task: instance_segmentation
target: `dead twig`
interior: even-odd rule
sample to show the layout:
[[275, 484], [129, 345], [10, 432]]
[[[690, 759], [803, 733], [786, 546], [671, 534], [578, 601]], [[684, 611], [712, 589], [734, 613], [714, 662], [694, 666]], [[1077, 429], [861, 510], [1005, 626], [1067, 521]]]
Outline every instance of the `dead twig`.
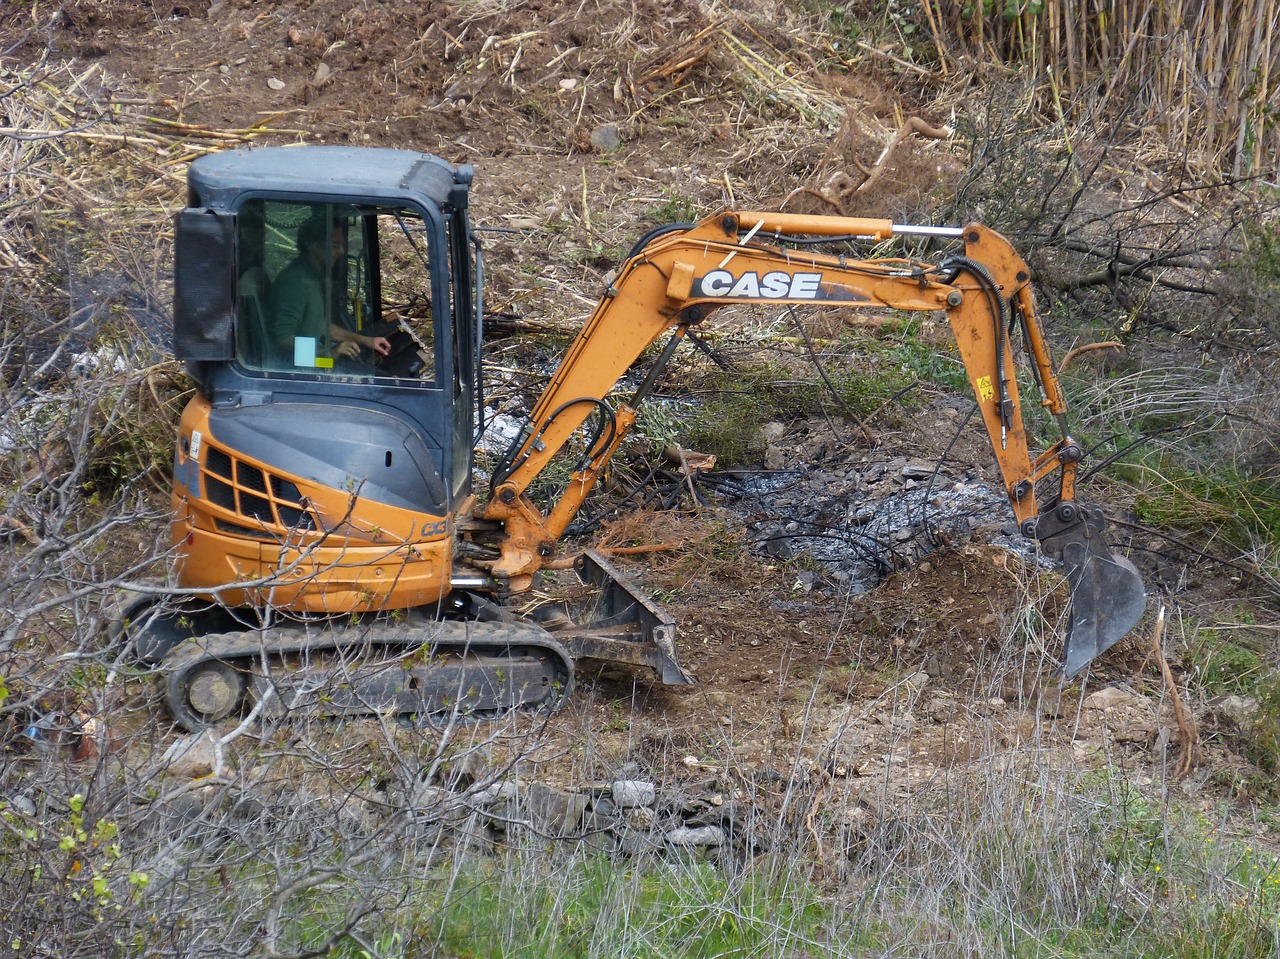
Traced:
[[1159, 666], [1173, 705], [1175, 717], [1181, 736], [1182, 750], [1173, 772], [1174, 778], [1178, 780], [1184, 779], [1194, 768], [1197, 739], [1197, 730], [1193, 719], [1182, 700], [1170, 668], [1163, 653], [1162, 644], [1166, 614], [1165, 606], [1161, 606], [1153, 633], [1152, 652]]

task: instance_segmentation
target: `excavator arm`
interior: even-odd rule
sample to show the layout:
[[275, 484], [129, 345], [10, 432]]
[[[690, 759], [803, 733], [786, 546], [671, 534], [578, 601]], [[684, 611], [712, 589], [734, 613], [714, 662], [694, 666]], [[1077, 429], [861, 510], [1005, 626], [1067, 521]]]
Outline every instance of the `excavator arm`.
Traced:
[[[556, 544], [635, 421], [637, 409], [686, 333], [715, 309], [729, 303], [829, 305], [861, 310], [946, 312], [997, 459], [1007, 497], [1024, 535], [1037, 537], [1049, 554], [1063, 561], [1072, 594], [1072, 621], [1065, 651], [1065, 674], [1071, 677], [1135, 626], [1146, 605], [1141, 579], [1127, 560], [1112, 555], [1102, 536], [1102, 513], [1074, 503], [1075, 474], [1083, 452], [1067, 430], [1067, 408], [1036, 313], [1028, 267], [1004, 237], [976, 223], [961, 228], [904, 226], [886, 220], [729, 211], [691, 225], [659, 228], [637, 244], [569, 349], [518, 438], [500, 461], [482, 519], [502, 524], [501, 552], [490, 573], [515, 593], [530, 587], [533, 574], [555, 555]], [[1021, 328], [1044, 405], [1058, 422], [1060, 438], [1033, 460], [1025, 434], [1009, 334], [1015, 321]], [[821, 250], [842, 242], [876, 243], [906, 234], [959, 240], [964, 250], [931, 262], [894, 258], [860, 259]], [[561, 498], [544, 515], [527, 494], [528, 486], [590, 419], [596, 426]], [[633, 399], [612, 407], [605, 398], [637, 358], [665, 334], [669, 339]], [[1059, 486], [1044, 514], [1037, 503], [1036, 483], [1056, 472]]]

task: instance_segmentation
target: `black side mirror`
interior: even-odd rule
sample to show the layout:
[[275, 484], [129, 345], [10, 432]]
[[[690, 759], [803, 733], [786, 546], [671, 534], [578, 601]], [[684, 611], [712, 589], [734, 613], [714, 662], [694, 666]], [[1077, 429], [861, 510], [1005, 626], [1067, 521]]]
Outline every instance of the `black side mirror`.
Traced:
[[203, 209], [186, 209], [175, 217], [175, 239], [173, 348], [176, 359], [191, 361], [227, 361], [235, 356], [235, 342], [233, 321], [236, 216]]

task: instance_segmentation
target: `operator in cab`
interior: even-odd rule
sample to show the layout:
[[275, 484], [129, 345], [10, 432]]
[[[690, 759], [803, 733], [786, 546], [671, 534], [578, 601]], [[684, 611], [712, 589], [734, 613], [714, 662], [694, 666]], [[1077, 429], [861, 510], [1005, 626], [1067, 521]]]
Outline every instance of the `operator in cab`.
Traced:
[[297, 233], [297, 256], [284, 268], [271, 285], [272, 338], [280, 356], [295, 366], [310, 367], [327, 366], [337, 359], [359, 360], [362, 346], [382, 356], [387, 356], [392, 348], [385, 336], [372, 336], [348, 329], [334, 320], [331, 308], [331, 290], [330, 270], [344, 260], [346, 253], [345, 235], [341, 226], [330, 224], [324, 216], [313, 216], [302, 224]]

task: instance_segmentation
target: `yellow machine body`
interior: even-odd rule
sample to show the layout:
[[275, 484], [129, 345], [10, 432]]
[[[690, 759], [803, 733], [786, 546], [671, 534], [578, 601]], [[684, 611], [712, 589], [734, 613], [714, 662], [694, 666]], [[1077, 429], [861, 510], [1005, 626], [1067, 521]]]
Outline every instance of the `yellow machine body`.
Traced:
[[[357, 483], [352, 490], [329, 489], [222, 445], [209, 428], [210, 401], [198, 395], [188, 406], [181, 420], [175, 466], [173, 540], [179, 586], [203, 591], [223, 605], [261, 607], [297, 613], [328, 614], [405, 609], [437, 603], [450, 589], [448, 572], [452, 567], [452, 523], [448, 517], [417, 513], [360, 497]], [[300, 496], [281, 496], [282, 489], [297, 490]], [[221, 495], [209, 495], [216, 483]]]

